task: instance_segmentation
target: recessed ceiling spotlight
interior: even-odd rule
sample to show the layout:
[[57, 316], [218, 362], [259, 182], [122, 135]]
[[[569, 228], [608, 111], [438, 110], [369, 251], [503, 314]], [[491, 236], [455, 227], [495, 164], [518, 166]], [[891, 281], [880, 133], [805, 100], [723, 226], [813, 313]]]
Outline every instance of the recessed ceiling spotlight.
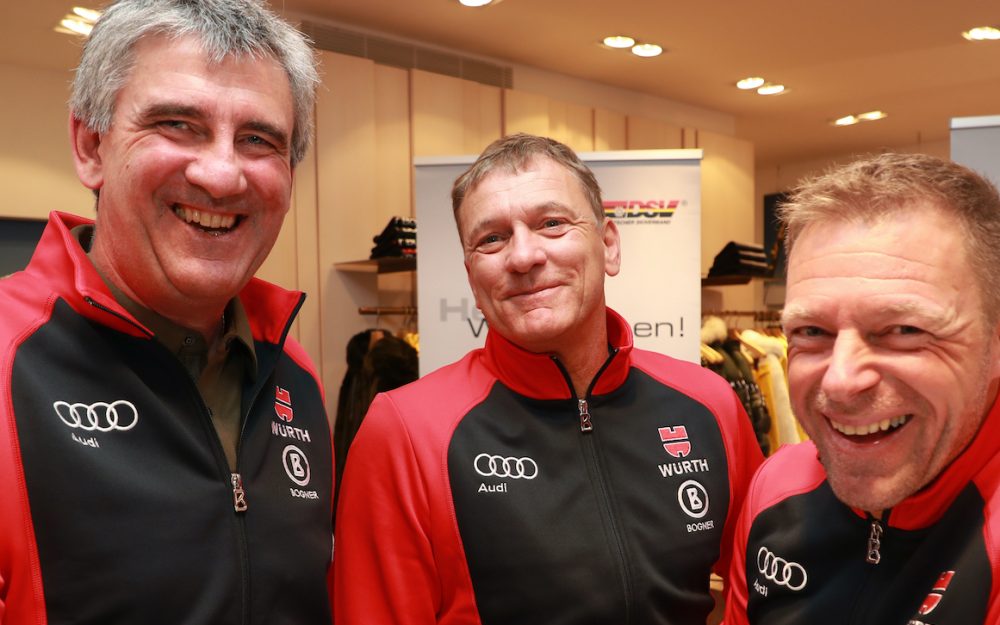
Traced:
[[780, 84], [765, 84], [757, 89], [757, 93], [761, 95], [774, 95], [782, 93], [785, 91], [785, 86]]
[[662, 47], [658, 45], [649, 43], [641, 43], [632, 47], [632, 53], [641, 57], [654, 57], [660, 55], [663, 51]]
[[72, 12], [76, 15], [91, 23], [95, 23], [101, 17], [101, 12], [99, 11], [83, 7], [76, 6], [72, 8]]
[[747, 90], [756, 89], [764, 85], [765, 81], [763, 77], [748, 77], [737, 81], [736, 86], [742, 90]]
[[860, 120], [865, 121], [873, 121], [885, 118], [888, 115], [884, 112], [879, 110], [869, 111], [870, 112], [859, 113], [857, 116]]
[[101, 16], [101, 12], [94, 10], [81, 7], [72, 7], [72, 13], [65, 15], [54, 29], [58, 32], [65, 34], [71, 34], [88, 37], [92, 29], [94, 24]]
[[613, 48], [623, 49], [630, 48], [635, 44], [634, 38], [622, 35], [604, 37], [603, 41], [604, 45]]
[[832, 122], [833, 125], [838, 126], [847, 126], [857, 124], [860, 120], [858, 116], [852, 115], [848, 115], [837, 119]]
[[488, 5], [497, 3], [501, 0], [459, 0], [460, 4], [464, 6], [471, 7], [482, 7]]
[[975, 27], [962, 33], [963, 37], [968, 40], [973, 41], [1000, 40], [1000, 29], [990, 26], [982, 26], [980, 27]]

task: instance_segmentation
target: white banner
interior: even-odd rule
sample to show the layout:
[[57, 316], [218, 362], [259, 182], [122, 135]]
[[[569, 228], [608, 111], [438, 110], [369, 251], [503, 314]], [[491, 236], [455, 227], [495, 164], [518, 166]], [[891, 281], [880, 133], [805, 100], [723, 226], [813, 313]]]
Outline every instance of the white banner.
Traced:
[[[607, 303], [632, 325], [636, 346], [699, 363], [700, 299], [701, 150], [638, 150], [632, 151], [581, 153], [580, 158], [592, 169], [601, 188], [606, 214], [616, 222], [621, 233], [622, 263], [620, 275], [606, 280]], [[415, 202], [418, 237], [417, 272], [421, 375], [460, 359], [465, 353], [484, 344], [487, 326], [475, 303], [464, 268], [463, 255], [451, 209], [450, 192], [453, 181], [475, 161], [475, 156], [415, 158]]]

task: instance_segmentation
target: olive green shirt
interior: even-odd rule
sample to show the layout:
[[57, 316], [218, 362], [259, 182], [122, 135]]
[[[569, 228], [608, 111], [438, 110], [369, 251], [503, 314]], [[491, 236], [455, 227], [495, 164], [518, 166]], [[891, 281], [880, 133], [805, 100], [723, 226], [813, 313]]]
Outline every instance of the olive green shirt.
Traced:
[[[199, 332], [186, 328], [131, 300], [115, 285], [101, 275], [116, 301], [149, 330], [153, 332], [157, 340], [176, 356], [195, 383], [208, 410], [231, 470], [236, 469], [236, 453], [242, 419], [241, 403], [244, 387], [252, 384], [257, 375], [257, 364], [250, 324], [245, 310], [238, 297], [232, 299], [227, 305], [220, 321], [223, 327], [214, 344], [210, 345]], [[92, 233], [91, 226], [81, 226], [72, 232], [88, 250]]]

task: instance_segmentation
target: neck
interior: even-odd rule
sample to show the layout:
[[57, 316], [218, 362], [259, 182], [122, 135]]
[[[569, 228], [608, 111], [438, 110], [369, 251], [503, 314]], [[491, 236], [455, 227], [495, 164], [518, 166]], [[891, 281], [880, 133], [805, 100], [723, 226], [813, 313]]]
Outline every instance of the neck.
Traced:
[[584, 398], [591, 383], [608, 358], [607, 335], [606, 331], [598, 333], [591, 339], [579, 345], [574, 345], [568, 349], [556, 351], [557, 356], [569, 375], [576, 397]]

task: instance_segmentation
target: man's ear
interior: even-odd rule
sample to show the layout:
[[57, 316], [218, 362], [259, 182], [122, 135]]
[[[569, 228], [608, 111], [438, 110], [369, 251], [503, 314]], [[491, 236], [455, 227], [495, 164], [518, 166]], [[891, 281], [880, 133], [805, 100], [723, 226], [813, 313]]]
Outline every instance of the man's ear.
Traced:
[[620, 234], [614, 221], [609, 218], [605, 218], [602, 237], [605, 248], [605, 271], [608, 276], [614, 276], [618, 274], [620, 269], [621, 259]]
[[74, 162], [78, 177], [85, 187], [96, 191], [103, 186], [103, 167], [99, 151], [101, 136], [98, 132], [92, 130], [82, 121], [75, 116], [71, 110], [69, 117], [69, 130]]

